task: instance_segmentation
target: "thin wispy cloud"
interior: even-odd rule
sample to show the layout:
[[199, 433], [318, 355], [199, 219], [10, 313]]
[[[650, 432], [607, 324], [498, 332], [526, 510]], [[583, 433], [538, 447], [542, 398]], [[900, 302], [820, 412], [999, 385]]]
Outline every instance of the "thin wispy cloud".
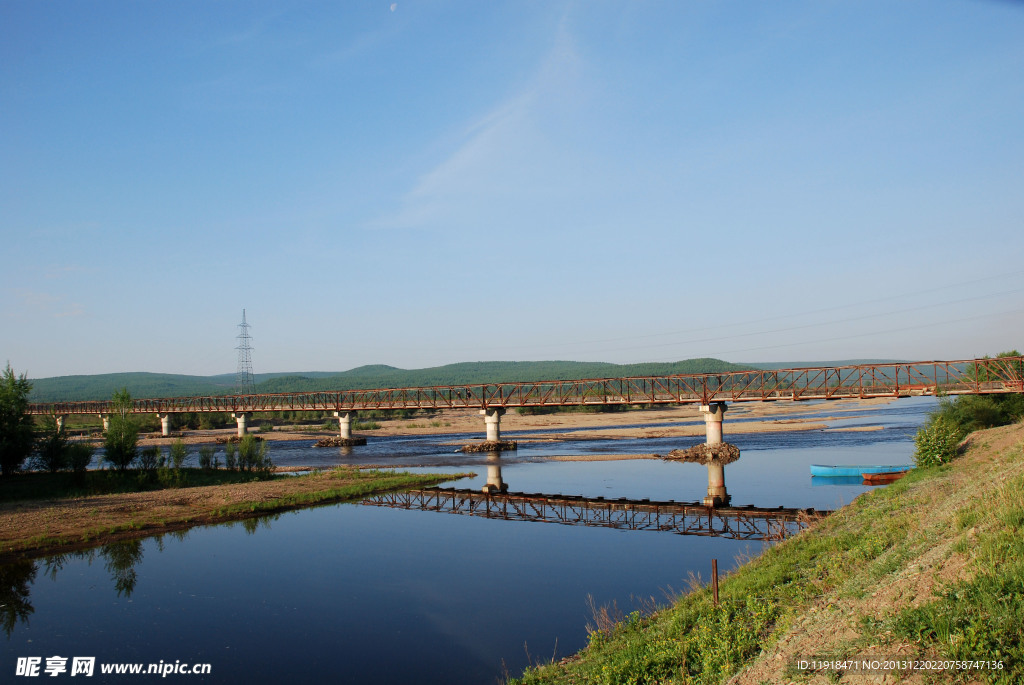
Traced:
[[580, 59], [568, 34], [561, 30], [553, 46], [539, 63], [533, 75], [518, 90], [483, 114], [464, 125], [454, 144], [438, 162], [417, 177], [412, 186], [398, 201], [399, 208], [368, 223], [368, 227], [410, 229], [438, 226], [456, 226], [470, 222], [481, 206], [513, 199], [526, 200], [539, 193], [547, 194], [560, 182], [554, 170], [557, 154], [553, 154], [557, 137], [552, 120], [564, 117], [566, 108], [572, 108], [582, 87], [580, 73]]

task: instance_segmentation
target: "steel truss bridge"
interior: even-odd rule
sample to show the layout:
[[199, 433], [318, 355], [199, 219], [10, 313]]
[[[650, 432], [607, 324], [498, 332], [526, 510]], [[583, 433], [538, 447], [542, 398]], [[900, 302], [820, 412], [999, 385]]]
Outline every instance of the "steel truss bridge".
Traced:
[[[383, 389], [187, 397], [132, 400], [131, 413], [318, 411], [347, 411], [422, 408], [440, 409], [537, 407], [577, 405], [643, 405], [758, 401], [901, 397], [943, 394], [987, 394], [1024, 392], [1024, 356], [950, 361], [932, 361], [680, 375], [462, 385]], [[29, 414], [110, 414], [114, 409], [111, 401], [92, 401], [30, 404]]]
[[363, 505], [484, 517], [494, 519], [540, 522], [631, 530], [650, 530], [685, 535], [720, 537], [743, 540], [779, 540], [795, 533], [830, 512], [811, 509], [765, 509], [752, 506], [711, 508], [698, 503], [656, 502], [645, 500], [610, 500], [577, 496], [513, 493], [490, 494], [468, 489], [425, 488], [418, 490], [388, 493], [369, 497], [362, 501]]

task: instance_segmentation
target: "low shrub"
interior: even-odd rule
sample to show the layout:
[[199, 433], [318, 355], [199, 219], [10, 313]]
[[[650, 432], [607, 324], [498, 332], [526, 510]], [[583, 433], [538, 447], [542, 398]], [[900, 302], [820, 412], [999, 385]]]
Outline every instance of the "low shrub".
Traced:
[[169, 460], [172, 467], [176, 470], [180, 469], [188, 455], [188, 449], [184, 441], [179, 438], [171, 444], [169, 452]]
[[198, 449], [199, 457], [199, 464], [200, 468], [207, 469], [216, 468], [216, 463], [214, 455], [215, 451], [213, 447], [209, 445], [203, 445]]
[[94, 447], [88, 443], [82, 442], [71, 442], [66, 449], [67, 467], [76, 473], [84, 473], [87, 469], [92, 460], [94, 453]]
[[964, 432], [958, 425], [942, 414], [934, 416], [919, 430], [914, 439], [916, 448], [914, 456], [915, 462], [918, 467], [927, 467], [950, 463], [959, 454], [959, 445], [964, 436]]
[[151, 471], [156, 469], [160, 463], [160, 452], [158, 448], [154, 446], [152, 447], [148, 447], [141, 450], [138, 458], [140, 469], [147, 471]]

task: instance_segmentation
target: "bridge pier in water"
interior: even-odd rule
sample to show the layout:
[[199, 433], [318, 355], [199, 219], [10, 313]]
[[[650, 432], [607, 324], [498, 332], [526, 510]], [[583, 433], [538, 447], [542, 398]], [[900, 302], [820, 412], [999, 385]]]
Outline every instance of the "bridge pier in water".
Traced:
[[700, 410], [703, 415], [706, 426], [706, 444], [711, 445], [721, 444], [723, 441], [723, 427], [724, 415], [728, 408], [725, 402], [713, 402], [706, 405], [701, 405]]
[[489, 408], [480, 410], [480, 414], [484, 416], [486, 432], [486, 441], [489, 443], [495, 443], [500, 442], [500, 422], [501, 416], [507, 411], [503, 408], [498, 407], [496, 408]]
[[[707, 507], [728, 506], [730, 500], [725, 484], [724, 465], [716, 459], [712, 458], [706, 462], [708, 473], [708, 490], [703, 502]], [[728, 408], [725, 402], [713, 402], [706, 405], [701, 405], [700, 410], [704, 415], [706, 426], [706, 444], [710, 447], [723, 444], [723, 427], [724, 415]]]
[[339, 422], [339, 437], [346, 440], [352, 438], [351, 427], [351, 419], [355, 416], [356, 412], [352, 411], [337, 411], [332, 412]]
[[160, 420], [161, 426], [161, 432], [162, 436], [170, 436], [170, 413], [158, 413], [157, 415]]
[[251, 417], [251, 413], [243, 412], [233, 412], [231, 417], [235, 418], [237, 426], [237, 435], [242, 438], [247, 432], [247, 420]]

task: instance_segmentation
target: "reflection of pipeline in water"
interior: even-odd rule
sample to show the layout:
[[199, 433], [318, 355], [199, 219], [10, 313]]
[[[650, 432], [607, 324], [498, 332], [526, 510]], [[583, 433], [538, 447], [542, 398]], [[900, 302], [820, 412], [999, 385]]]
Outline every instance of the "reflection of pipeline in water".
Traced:
[[544, 522], [632, 530], [650, 530], [686, 535], [708, 536], [747, 540], [779, 540], [797, 532], [830, 512], [811, 509], [761, 508], [751, 505], [743, 507], [708, 507], [699, 503], [655, 502], [640, 500], [589, 498], [577, 496], [513, 493], [483, 493], [466, 489], [427, 488], [372, 496], [361, 501], [363, 505], [468, 515], [508, 520]]

